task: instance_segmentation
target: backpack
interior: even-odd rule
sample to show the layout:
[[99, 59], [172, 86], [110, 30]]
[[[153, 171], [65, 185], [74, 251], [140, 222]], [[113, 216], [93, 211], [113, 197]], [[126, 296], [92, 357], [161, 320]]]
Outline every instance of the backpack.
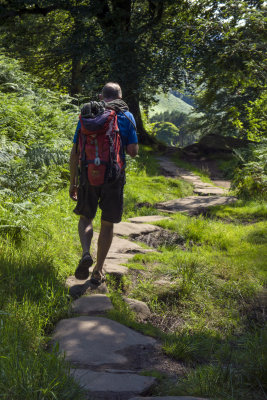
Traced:
[[79, 116], [81, 127], [79, 134], [80, 160], [81, 176], [84, 176], [84, 168], [87, 172], [86, 175], [91, 186], [98, 186], [116, 182], [122, 174], [124, 163], [124, 152], [118, 127], [116, 110], [107, 109], [104, 102], [91, 102], [84, 105]]

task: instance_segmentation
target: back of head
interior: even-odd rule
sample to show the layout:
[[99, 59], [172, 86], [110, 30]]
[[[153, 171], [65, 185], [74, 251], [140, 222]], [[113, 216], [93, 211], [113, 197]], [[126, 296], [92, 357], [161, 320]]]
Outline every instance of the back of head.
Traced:
[[102, 95], [103, 99], [110, 100], [121, 99], [122, 97], [122, 91], [120, 85], [117, 83], [109, 82], [103, 87], [102, 91]]

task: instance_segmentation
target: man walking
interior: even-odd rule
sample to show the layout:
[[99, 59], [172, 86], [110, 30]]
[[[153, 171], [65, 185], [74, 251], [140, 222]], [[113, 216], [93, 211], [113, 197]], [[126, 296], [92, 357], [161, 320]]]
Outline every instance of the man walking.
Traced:
[[[77, 144], [78, 136], [81, 125], [79, 120], [73, 140], [73, 146], [70, 158], [70, 187], [69, 192], [72, 199], [78, 203], [73, 212], [80, 216], [78, 227], [79, 235], [83, 253], [81, 259], [75, 272], [75, 277], [82, 280], [88, 278], [89, 274], [89, 267], [94, 263], [90, 254], [91, 241], [93, 236], [93, 220], [97, 210], [98, 204], [102, 212], [101, 219], [101, 227], [98, 241], [97, 256], [97, 260], [91, 278], [91, 282], [95, 284], [99, 284], [105, 280], [103, 269], [104, 262], [111, 245], [113, 237], [113, 224], [121, 221], [123, 209], [123, 192], [125, 181], [125, 156], [123, 152], [123, 159], [124, 165], [121, 171], [121, 176], [115, 182], [108, 185], [94, 186], [90, 185], [88, 179], [77, 187], [76, 184], [76, 175], [77, 167], [79, 162], [80, 150]], [[116, 83], [109, 82], [105, 85], [99, 98], [116, 110], [122, 110], [117, 112], [117, 117], [119, 132], [124, 150], [132, 157], [136, 156], [138, 152], [138, 143], [135, 125], [135, 121], [133, 115], [129, 112], [127, 104], [122, 99], [122, 92], [120, 86]]]

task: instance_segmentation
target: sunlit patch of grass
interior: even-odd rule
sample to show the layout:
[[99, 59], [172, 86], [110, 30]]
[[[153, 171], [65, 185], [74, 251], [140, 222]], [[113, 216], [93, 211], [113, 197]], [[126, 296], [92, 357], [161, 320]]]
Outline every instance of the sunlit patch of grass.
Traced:
[[47, 340], [47, 334], [51, 334], [55, 323], [68, 315], [69, 301], [68, 291], [64, 285], [64, 281], [68, 274], [72, 274], [79, 258], [80, 247], [77, 236], [77, 218], [70, 213], [73, 206], [64, 191], [56, 196], [52, 204], [45, 206], [36, 206], [32, 214], [27, 216], [25, 220], [27, 231], [23, 233], [19, 242], [8, 237], [3, 237], [0, 246], [0, 259], [1, 275], [0, 288], [1, 328], [0, 343], [1, 353], [0, 366], [1, 370], [0, 385], [0, 390], [4, 399], [38, 399], [42, 398], [51, 399], [59, 398], [70, 399], [84, 399], [82, 391], [69, 375], [69, 370], [62, 358], [54, 351], [49, 353], [45, 351]]
[[232, 222], [243, 223], [255, 223], [255, 222], [267, 220], [267, 204], [263, 202], [253, 201], [249, 202], [247, 201], [239, 200], [233, 204], [222, 206], [217, 206], [210, 208], [209, 212], [209, 216], [218, 218]]

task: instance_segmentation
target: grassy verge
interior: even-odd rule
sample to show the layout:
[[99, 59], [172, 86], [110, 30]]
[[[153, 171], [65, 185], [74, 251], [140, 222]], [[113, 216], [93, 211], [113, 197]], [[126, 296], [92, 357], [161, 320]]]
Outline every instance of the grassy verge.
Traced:
[[[191, 371], [175, 384], [163, 379], [155, 391], [154, 395], [193, 395], [216, 399], [264, 399], [267, 388], [266, 373], [267, 361], [264, 349], [267, 344], [264, 311], [266, 296], [266, 263], [267, 223], [263, 221], [248, 225], [232, 224], [206, 219], [200, 217], [190, 218], [184, 215], [176, 214], [170, 219], [156, 223], [162, 227], [178, 234], [184, 242], [182, 246], [164, 247], [158, 248], [159, 252], [142, 255], [136, 255], [129, 265], [134, 277], [124, 282], [123, 290], [128, 296], [147, 302], [153, 314], [147, 324], [139, 325], [132, 315], [122, 310], [120, 305], [110, 316], [144, 333], [160, 338], [163, 343], [163, 350], [169, 356], [186, 364]], [[254, 202], [254, 208], [250, 205], [243, 206], [243, 213], [239, 210], [239, 215], [247, 215], [247, 208], [252, 207], [251, 214], [259, 212]], [[116, 298], [115, 305], [119, 303]]]
[[1, 325], [0, 346], [1, 350], [0, 367], [0, 386], [1, 398], [9, 400], [72, 399], [84, 399], [84, 394], [70, 376], [68, 367], [57, 354], [57, 349], [47, 353], [47, 342], [55, 324], [58, 320], [67, 316], [69, 301], [68, 292], [64, 285], [65, 278], [72, 270], [77, 259], [78, 249], [78, 240], [74, 236], [76, 221], [65, 213], [70, 209], [70, 203], [62, 192], [48, 207], [37, 206], [25, 219], [26, 230], [16, 240], [7, 236], [2, 238], [0, 246], [0, 266], [1, 270], [0, 293]]
[[248, 201], [240, 200], [228, 206], [216, 206], [211, 209], [209, 213], [209, 216], [231, 222], [244, 223], [252, 223], [267, 219], [267, 204], [263, 202], [255, 201]]

